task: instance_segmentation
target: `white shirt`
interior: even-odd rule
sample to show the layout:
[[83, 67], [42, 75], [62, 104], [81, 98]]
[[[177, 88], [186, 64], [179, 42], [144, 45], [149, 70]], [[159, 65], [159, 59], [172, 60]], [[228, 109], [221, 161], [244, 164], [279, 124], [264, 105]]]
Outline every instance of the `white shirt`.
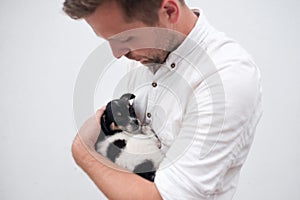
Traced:
[[253, 138], [256, 126], [262, 114], [260, 76], [259, 70], [248, 53], [238, 44], [223, 33], [216, 30], [208, 23], [202, 11], [195, 26], [183, 43], [169, 55], [165, 63], [155, 73], [149, 68], [137, 63], [131, 69], [127, 90], [137, 95], [134, 104], [138, 117], [144, 119], [145, 123], [150, 123], [162, 142], [162, 151], [167, 154], [156, 174], [155, 183], [163, 199], [178, 200], [186, 199], [190, 200], [195, 199], [200, 200], [204, 199], [223, 200], [232, 199], [238, 182], [239, 173], [249, 151]]

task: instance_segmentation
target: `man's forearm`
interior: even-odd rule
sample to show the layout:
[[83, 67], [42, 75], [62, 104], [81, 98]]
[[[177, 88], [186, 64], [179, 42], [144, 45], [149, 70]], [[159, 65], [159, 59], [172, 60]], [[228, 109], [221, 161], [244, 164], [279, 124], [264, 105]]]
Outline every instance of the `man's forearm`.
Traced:
[[140, 177], [135, 174], [119, 170], [115, 168], [110, 167], [100, 162], [92, 156], [82, 142], [79, 136], [76, 137], [72, 146], [72, 150], [73, 156], [76, 162], [89, 176], [101, 191], [110, 199], [124, 200], [129, 199], [133, 200], [136, 199], [162, 199], [154, 183]]

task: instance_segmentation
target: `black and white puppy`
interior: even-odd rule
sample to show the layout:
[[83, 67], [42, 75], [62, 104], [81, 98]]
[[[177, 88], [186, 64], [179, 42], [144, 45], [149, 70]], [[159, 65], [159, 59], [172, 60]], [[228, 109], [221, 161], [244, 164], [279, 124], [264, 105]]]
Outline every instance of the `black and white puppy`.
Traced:
[[118, 165], [131, 171], [151, 181], [154, 181], [156, 171], [160, 163], [163, 158], [163, 154], [160, 150], [161, 144], [158, 138], [149, 125], [142, 125], [137, 118], [133, 105], [133, 101], [135, 97], [133, 94], [128, 93], [123, 95], [120, 99], [113, 100], [107, 104], [106, 109], [101, 117], [101, 131], [95, 145], [95, 150], [99, 153]]

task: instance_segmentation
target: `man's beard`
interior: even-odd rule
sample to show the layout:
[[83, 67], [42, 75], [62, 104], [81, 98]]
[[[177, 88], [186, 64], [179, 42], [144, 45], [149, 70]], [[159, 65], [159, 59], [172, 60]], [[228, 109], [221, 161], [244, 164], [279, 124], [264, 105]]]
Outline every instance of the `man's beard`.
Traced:
[[161, 51], [156, 51], [158, 52], [154, 55], [148, 55], [140, 57], [136, 56], [135, 56], [130, 52], [124, 56], [127, 57], [129, 59], [135, 60], [140, 62], [145, 65], [147, 66], [151, 65], [149, 66], [160, 64], [166, 63], [165, 62], [167, 58], [170, 53], [170, 52], [165, 51], [163, 50], [159, 50]]

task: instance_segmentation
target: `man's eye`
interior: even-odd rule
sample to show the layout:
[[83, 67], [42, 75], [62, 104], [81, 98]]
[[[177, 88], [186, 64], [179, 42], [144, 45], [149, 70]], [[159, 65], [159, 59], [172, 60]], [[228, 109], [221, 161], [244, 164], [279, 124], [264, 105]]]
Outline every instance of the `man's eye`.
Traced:
[[122, 37], [118, 38], [118, 40], [119, 42], [124, 43], [131, 41], [133, 38], [133, 36], [128, 36], [130, 37]]

